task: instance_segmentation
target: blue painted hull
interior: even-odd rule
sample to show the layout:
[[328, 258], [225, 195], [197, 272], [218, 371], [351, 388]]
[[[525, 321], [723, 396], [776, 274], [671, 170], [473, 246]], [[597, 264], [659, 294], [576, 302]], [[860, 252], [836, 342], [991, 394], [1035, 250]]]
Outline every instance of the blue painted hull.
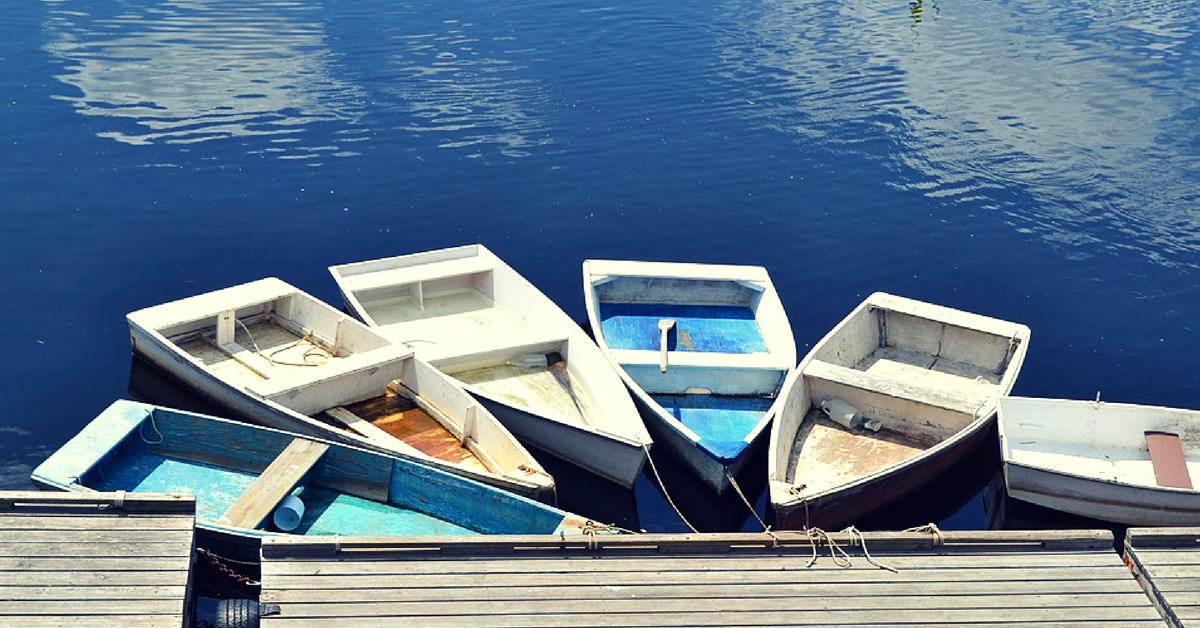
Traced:
[[[258, 537], [283, 533], [274, 527], [270, 517], [256, 527], [229, 527], [217, 521], [252, 482], [296, 438], [294, 434], [203, 415], [123, 400], [115, 402], [34, 471], [31, 479], [42, 488], [76, 490], [177, 492], [197, 495], [197, 526], [214, 537], [257, 546]], [[578, 531], [585, 521], [553, 507], [408, 460], [328, 442], [329, 448], [291, 493], [305, 504], [303, 517], [291, 534], [397, 536], [482, 534], [547, 534]]]

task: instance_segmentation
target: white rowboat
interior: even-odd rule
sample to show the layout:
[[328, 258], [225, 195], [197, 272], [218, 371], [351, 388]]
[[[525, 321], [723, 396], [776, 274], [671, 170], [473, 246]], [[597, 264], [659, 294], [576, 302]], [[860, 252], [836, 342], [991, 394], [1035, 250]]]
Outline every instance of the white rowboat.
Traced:
[[349, 311], [395, 343], [411, 347], [419, 356], [460, 381], [521, 439], [537, 448], [623, 486], [631, 487], [640, 473], [652, 442], [622, 381], [597, 346], [578, 325], [540, 291], [481, 244], [329, 267]]
[[1200, 411], [1095, 401], [1010, 397], [999, 400], [999, 432], [1006, 487], [1010, 497], [1068, 513], [1131, 526], [1200, 526], [1200, 493], [1193, 486], [1200, 483]]
[[775, 419], [770, 442], [768, 469], [771, 501], [778, 529], [798, 529], [807, 527], [840, 528], [900, 499], [933, 479], [978, 446], [995, 416], [997, 398], [1010, 393], [1026, 354], [1030, 331], [1022, 325], [878, 292], [868, 298], [811, 349], [783, 389], [784, 406]]
[[792, 330], [767, 272], [763, 267], [655, 262], [588, 260], [583, 263], [585, 300], [593, 335], [630, 390], [657, 443], [664, 444], [716, 493], [722, 495], [743, 467], [776, 412], [779, 389], [796, 364], [796, 350]]

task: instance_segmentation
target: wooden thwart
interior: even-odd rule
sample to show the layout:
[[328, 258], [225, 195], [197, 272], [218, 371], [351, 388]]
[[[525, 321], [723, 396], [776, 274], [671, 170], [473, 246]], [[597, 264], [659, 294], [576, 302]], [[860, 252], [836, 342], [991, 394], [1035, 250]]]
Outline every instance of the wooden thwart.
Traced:
[[326, 444], [298, 437], [276, 458], [242, 494], [234, 504], [218, 519], [218, 523], [234, 527], [255, 528], [269, 515], [285, 496], [292, 491], [330, 447]]
[[1146, 431], [1145, 435], [1158, 486], [1188, 489], [1192, 490], [1193, 486], [1187, 466], [1187, 460], [1179, 436], [1173, 433], [1154, 431]]

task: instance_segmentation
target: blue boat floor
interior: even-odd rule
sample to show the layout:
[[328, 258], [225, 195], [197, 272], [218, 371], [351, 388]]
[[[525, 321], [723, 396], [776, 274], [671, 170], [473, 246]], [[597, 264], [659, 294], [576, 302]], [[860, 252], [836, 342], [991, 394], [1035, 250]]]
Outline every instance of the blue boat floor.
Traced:
[[[196, 494], [197, 521], [215, 522], [255, 480], [258, 475], [186, 460], [181, 460], [143, 452], [125, 453], [100, 468], [92, 487], [102, 491], [174, 492]], [[406, 536], [410, 535], [477, 534], [473, 531], [410, 509], [359, 498], [309, 483], [293, 491], [305, 504], [304, 516], [292, 534], [317, 535], [353, 535]], [[268, 521], [263, 531], [273, 531]]]
[[747, 446], [745, 439], [769, 409], [774, 400], [769, 398], [741, 396], [687, 395], [653, 394], [652, 399], [699, 436], [701, 448], [719, 460], [728, 461], [737, 457]]
[[672, 318], [676, 323], [668, 333], [668, 349], [674, 351], [743, 354], [768, 351], [766, 344], [752, 312], [749, 307], [627, 303], [602, 303], [599, 308], [601, 331], [608, 346], [613, 349], [660, 350], [661, 336], [659, 320]]

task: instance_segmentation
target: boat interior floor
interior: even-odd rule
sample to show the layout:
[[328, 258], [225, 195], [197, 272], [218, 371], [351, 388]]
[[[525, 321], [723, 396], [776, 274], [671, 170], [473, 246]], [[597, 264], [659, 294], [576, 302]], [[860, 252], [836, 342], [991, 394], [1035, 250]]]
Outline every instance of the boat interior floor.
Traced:
[[299, 336], [280, 326], [268, 321], [258, 321], [245, 326], [236, 325], [234, 340], [236, 347], [219, 347], [211, 338], [201, 337], [180, 344], [179, 348], [206, 365], [211, 372], [227, 381], [236, 382], [255, 382], [299, 369], [310, 368], [341, 359], [308, 338]]
[[552, 366], [534, 366], [501, 364], [454, 372], [453, 377], [520, 408], [525, 408], [535, 413], [558, 418], [568, 423], [580, 425], [593, 425], [596, 421], [597, 411], [587, 392], [573, 382], [573, 377], [562, 361]]
[[798, 433], [788, 466], [788, 481], [796, 485], [803, 485], [805, 492], [813, 493], [829, 489], [868, 475], [919, 454], [939, 442], [933, 437], [922, 438], [884, 428], [877, 432], [860, 428], [848, 429], [830, 420], [821, 409], [814, 407], [809, 410]]
[[346, 405], [345, 409], [431, 457], [482, 472], [488, 471], [484, 463], [441, 424], [411, 401], [390, 391], [377, 397]]

